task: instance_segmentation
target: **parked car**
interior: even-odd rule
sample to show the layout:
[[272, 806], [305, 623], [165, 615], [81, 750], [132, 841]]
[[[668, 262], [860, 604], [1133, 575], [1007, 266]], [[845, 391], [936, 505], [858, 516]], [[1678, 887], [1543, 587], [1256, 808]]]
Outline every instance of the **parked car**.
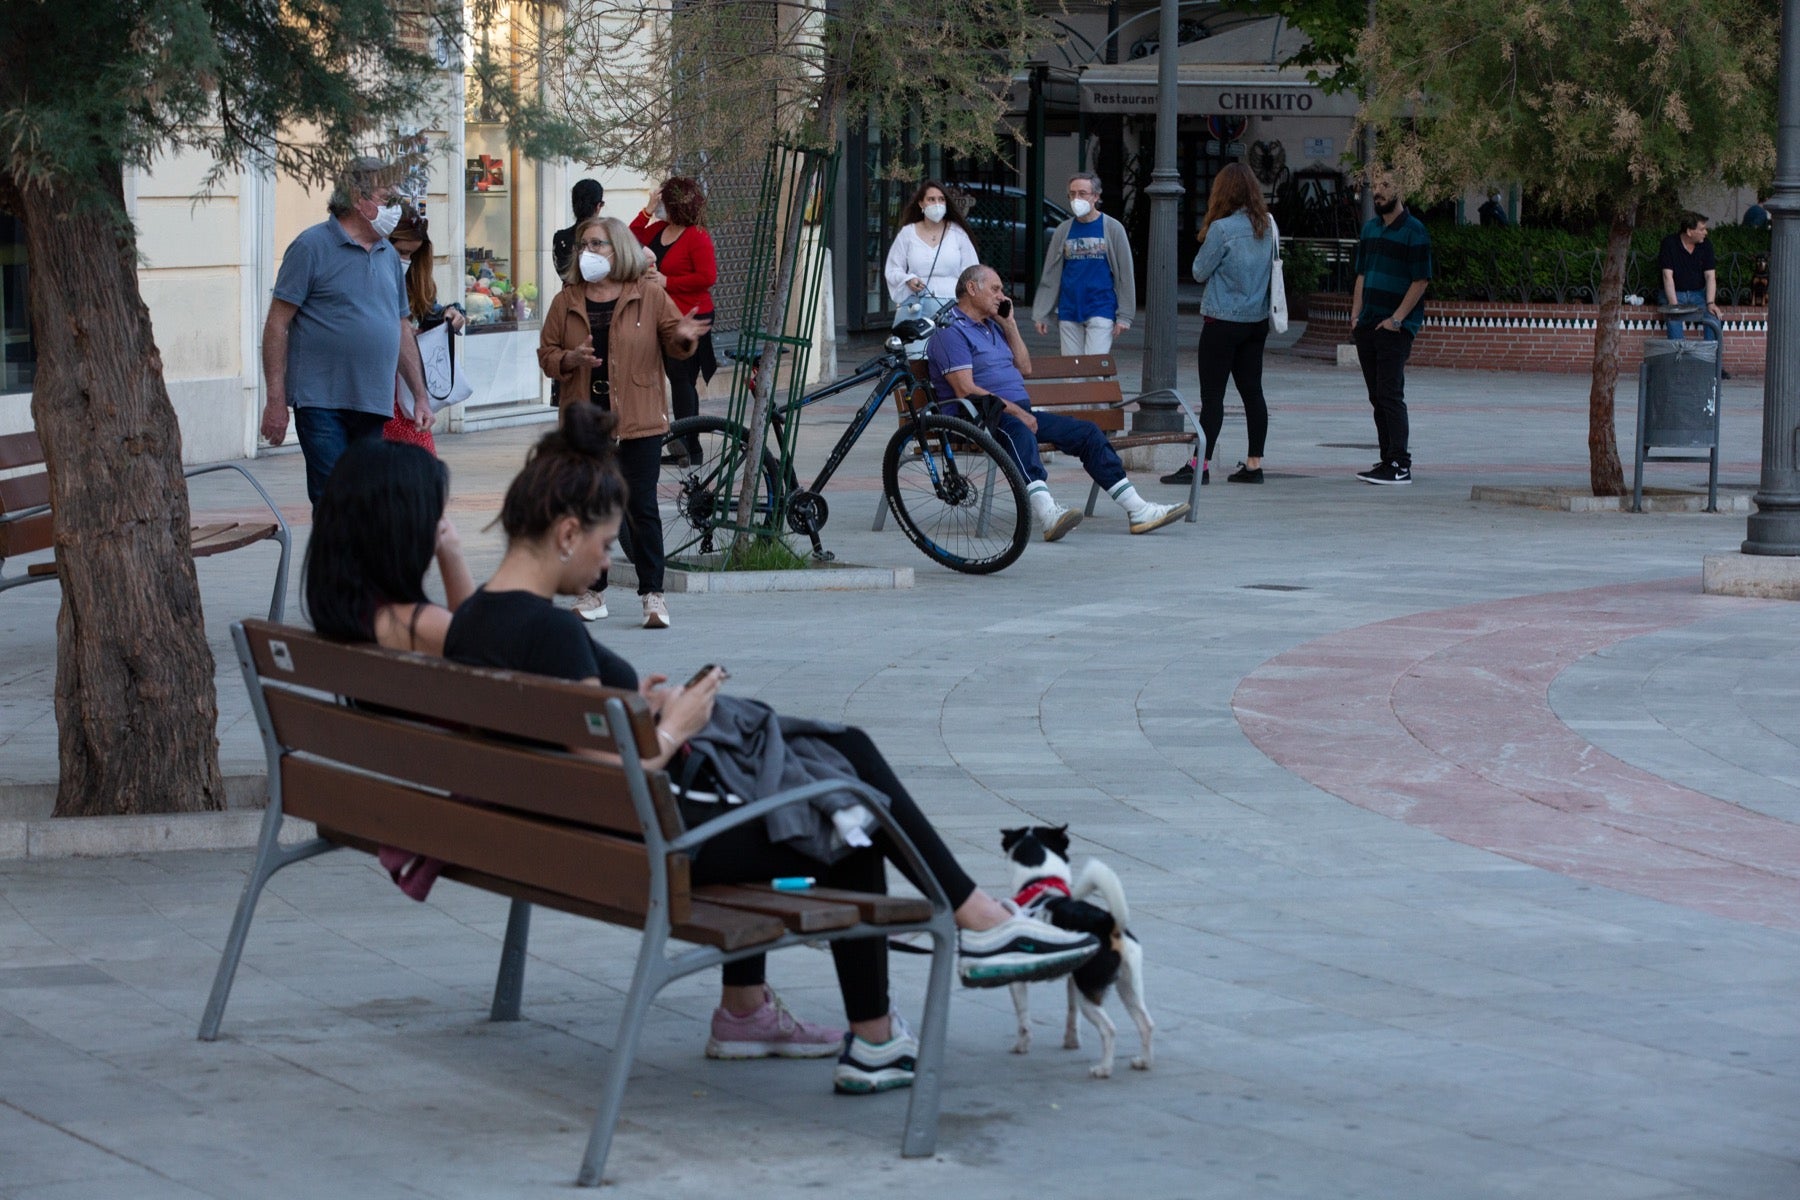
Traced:
[[[1030, 243], [1029, 226], [1025, 223], [1026, 191], [1021, 187], [989, 183], [950, 183], [952, 190], [970, 199], [964, 214], [973, 234], [982, 262], [992, 266], [1015, 288], [1023, 289], [1031, 283], [1037, 266]], [[1049, 234], [1071, 215], [1066, 209], [1046, 198], [1040, 204], [1039, 217], [1047, 243]]]

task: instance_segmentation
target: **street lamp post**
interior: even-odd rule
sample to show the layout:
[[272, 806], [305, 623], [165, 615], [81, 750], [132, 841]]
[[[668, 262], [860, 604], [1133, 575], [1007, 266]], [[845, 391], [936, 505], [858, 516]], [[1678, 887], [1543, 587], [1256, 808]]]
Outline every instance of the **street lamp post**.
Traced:
[[[1160, 11], [1158, 94], [1154, 170], [1146, 193], [1150, 199], [1150, 240], [1146, 276], [1145, 347], [1141, 385], [1144, 392], [1175, 388], [1178, 345], [1176, 278], [1178, 201], [1184, 192], [1176, 166], [1177, 124], [1178, 120], [1179, 0], [1161, 0]], [[1133, 418], [1133, 429], [1145, 432], [1180, 431], [1183, 417], [1174, 401], [1147, 399]]]
[[1748, 555], [1800, 556], [1800, 0], [1785, 0], [1782, 23], [1779, 80], [1777, 163], [1773, 195], [1765, 205], [1772, 215], [1769, 312], [1766, 362], [1761, 479], [1754, 501], [1758, 511], [1749, 517], [1742, 552]]

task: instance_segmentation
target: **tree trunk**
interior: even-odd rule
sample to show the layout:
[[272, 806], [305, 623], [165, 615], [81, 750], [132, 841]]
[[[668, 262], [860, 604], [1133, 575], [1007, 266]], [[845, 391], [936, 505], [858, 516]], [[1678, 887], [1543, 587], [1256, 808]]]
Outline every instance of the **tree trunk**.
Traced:
[[1622, 309], [1625, 271], [1638, 208], [1636, 201], [1624, 202], [1612, 215], [1597, 305], [1596, 332], [1591, 381], [1588, 441], [1591, 489], [1594, 496], [1624, 496], [1625, 487], [1615, 428], [1615, 395], [1619, 369], [1620, 318]]
[[[83, 208], [64, 187], [5, 183], [26, 231], [32, 318], [38, 356], [31, 411], [45, 451], [61, 585], [55, 706], [59, 737], [58, 817], [223, 809], [224, 790], [218, 764], [213, 658], [206, 640], [200, 597], [188, 547], [189, 513], [177, 422], [162, 377], [162, 364], [136, 278], [135, 239], [124, 219], [92, 203]], [[102, 188], [123, 214], [122, 175], [115, 165], [102, 178]]]

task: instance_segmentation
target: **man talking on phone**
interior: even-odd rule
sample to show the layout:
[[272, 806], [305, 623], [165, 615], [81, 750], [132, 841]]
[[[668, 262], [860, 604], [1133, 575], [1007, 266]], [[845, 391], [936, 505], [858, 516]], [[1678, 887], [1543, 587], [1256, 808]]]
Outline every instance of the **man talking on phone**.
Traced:
[[1092, 422], [1051, 412], [1033, 412], [1025, 380], [1031, 371], [1031, 362], [1000, 278], [992, 268], [976, 264], [959, 276], [949, 324], [931, 339], [928, 352], [931, 380], [939, 400], [988, 395], [999, 400], [1004, 410], [995, 432], [1011, 446], [1028, 482], [1028, 502], [1045, 541], [1058, 541], [1082, 522], [1082, 512], [1058, 504], [1051, 495], [1038, 449], [1040, 440], [1079, 458], [1090, 477], [1127, 511], [1131, 534], [1145, 534], [1186, 516], [1188, 504], [1154, 504], [1140, 497], [1104, 433]]

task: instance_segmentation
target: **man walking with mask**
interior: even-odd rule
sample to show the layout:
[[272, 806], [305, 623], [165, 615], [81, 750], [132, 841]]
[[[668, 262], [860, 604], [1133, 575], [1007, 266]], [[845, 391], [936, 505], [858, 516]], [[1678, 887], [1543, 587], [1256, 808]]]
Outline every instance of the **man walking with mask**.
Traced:
[[1136, 305], [1134, 260], [1123, 225], [1099, 211], [1100, 181], [1094, 174], [1078, 173], [1068, 181], [1068, 199], [1073, 218], [1060, 224], [1051, 236], [1033, 306], [1033, 317], [1039, 334], [1048, 333], [1048, 317], [1056, 311], [1062, 355], [1103, 354], [1111, 350], [1114, 339], [1131, 327]]
[[340, 455], [352, 440], [377, 435], [393, 413], [396, 369], [413, 397], [413, 419], [423, 429], [432, 422], [399, 254], [387, 240], [402, 215], [390, 165], [377, 158], [354, 159], [328, 200], [328, 219], [299, 233], [283, 256], [261, 340], [266, 397], [260, 432], [275, 446], [287, 436], [289, 406], [305, 461], [309, 499], [316, 503]]
[[1372, 182], [1375, 216], [1362, 229], [1356, 257], [1356, 275], [1351, 308], [1351, 323], [1377, 431], [1381, 460], [1356, 476], [1367, 484], [1408, 486], [1412, 481], [1408, 417], [1404, 396], [1404, 368], [1424, 316], [1423, 296], [1432, 275], [1431, 243], [1423, 224], [1404, 207], [1402, 196], [1392, 176], [1379, 172]]

